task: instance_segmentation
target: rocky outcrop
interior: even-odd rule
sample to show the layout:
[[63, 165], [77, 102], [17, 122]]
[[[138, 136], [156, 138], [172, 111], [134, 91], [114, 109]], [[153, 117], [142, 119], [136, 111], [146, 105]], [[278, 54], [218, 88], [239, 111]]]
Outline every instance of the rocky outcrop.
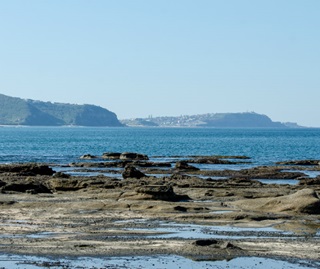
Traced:
[[214, 157], [201, 157], [193, 159], [187, 161], [190, 163], [207, 164], [237, 164], [242, 162], [234, 162], [226, 160], [222, 160], [218, 158]]
[[313, 214], [320, 214], [320, 200], [316, 193], [313, 189], [303, 189], [291, 194], [273, 198], [267, 198], [249, 199], [236, 201], [231, 204], [245, 210], [250, 210], [268, 212], [291, 212]]
[[309, 166], [320, 165], [320, 160], [292, 160], [294, 161], [289, 161], [277, 162], [278, 165], [292, 165]]
[[315, 178], [307, 178], [300, 180], [299, 185], [316, 185], [320, 186], [320, 176], [319, 176]]
[[41, 183], [37, 182], [32, 182], [28, 183], [26, 182], [22, 182], [20, 183], [10, 183], [2, 187], [1, 190], [2, 193], [15, 192], [24, 192], [33, 194], [42, 193], [51, 193], [51, 191], [48, 187]]
[[164, 185], [147, 185], [140, 187], [136, 188], [136, 192], [139, 194], [143, 195], [143, 199], [148, 200], [155, 200], [172, 201], [174, 202], [183, 200], [187, 200], [191, 199], [188, 196], [184, 195], [177, 195], [174, 191], [172, 186]]
[[103, 153], [102, 158], [106, 159], [115, 160], [121, 159], [120, 158], [121, 153], [113, 152], [105, 152], [107, 153]]
[[63, 178], [55, 177], [50, 180], [49, 179], [48, 186], [49, 184], [51, 190], [54, 191], [77, 191], [83, 189], [95, 188], [108, 189], [112, 189], [118, 186], [119, 186], [119, 181], [115, 179], [99, 177], [95, 178]]
[[120, 155], [120, 160], [149, 160], [148, 156], [143, 154], [138, 153], [126, 152], [125, 152]]
[[224, 241], [212, 239], [200, 239], [193, 242], [193, 245], [198, 246], [204, 247], [209, 246], [216, 248], [225, 249], [238, 249], [240, 250], [241, 248], [235, 245], [228, 241]]
[[14, 164], [12, 165], [0, 165], [0, 174], [3, 173], [16, 173], [22, 175], [30, 176], [37, 175], [53, 175], [55, 172], [50, 167], [46, 165], [36, 164]]
[[98, 157], [90, 154], [86, 154], [84, 155], [83, 155], [79, 158], [82, 159], [88, 160], [95, 159]]
[[127, 165], [124, 170], [122, 174], [123, 178], [125, 179], [130, 178], [134, 178], [139, 179], [145, 177], [146, 177], [146, 175], [137, 169], [133, 166], [131, 165]]
[[176, 161], [175, 168], [176, 170], [191, 171], [199, 171], [200, 169], [191, 165], [189, 165], [187, 161], [178, 161], [177, 163]]

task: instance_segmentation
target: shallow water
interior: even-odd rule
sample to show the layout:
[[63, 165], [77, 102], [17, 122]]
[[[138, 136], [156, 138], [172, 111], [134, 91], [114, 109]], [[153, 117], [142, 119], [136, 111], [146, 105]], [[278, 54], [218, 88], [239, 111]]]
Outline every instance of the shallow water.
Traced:
[[297, 185], [299, 182], [299, 180], [283, 179], [254, 179], [262, 183], [267, 184], [275, 184], [286, 185], [284, 184], [293, 185]]
[[188, 269], [193, 268], [202, 269], [217, 268], [244, 269], [248, 268], [261, 269], [296, 269], [300, 268], [304, 269], [311, 268], [319, 268], [320, 262], [315, 262], [303, 260], [288, 261], [271, 259], [254, 257], [242, 257], [227, 261], [193, 261], [189, 259], [174, 255], [168, 256], [162, 255], [146, 256], [124, 257], [81, 257], [77, 258], [69, 257], [42, 257], [22, 255], [12, 255], [2, 254], [0, 257], [0, 264], [1, 268], [21, 269], [36, 269], [47, 268], [58, 269], [76, 268], [78, 269], [89, 268], [93, 269], [102, 268], [116, 269], [114, 268], [131, 269], [153, 268], [160, 269]]
[[283, 237], [297, 237], [293, 233], [285, 231], [278, 230], [272, 227], [254, 228], [256, 227], [245, 228], [247, 227], [223, 226], [210, 226], [191, 224], [169, 223], [161, 222], [157, 224], [158, 227], [148, 229], [142, 228], [131, 228], [126, 230], [135, 231], [144, 231], [147, 233], [151, 233], [153, 234], [146, 236], [152, 238], [163, 238], [167, 239], [171, 238], [194, 239], [231, 239], [254, 238], [258, 238]]

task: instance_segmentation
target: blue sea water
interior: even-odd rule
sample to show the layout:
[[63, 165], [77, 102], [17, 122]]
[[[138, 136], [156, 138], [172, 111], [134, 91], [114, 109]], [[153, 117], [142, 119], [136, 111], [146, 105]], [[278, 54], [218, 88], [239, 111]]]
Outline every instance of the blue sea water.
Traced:
[[300, 159], [320, 159], [320, 129], [225, 129], [203, 128], [106, 128], [72, 127], [2, 127], [0, 131], [0, 163], [35, 162], [63, 164], [78, 161], [81, 155], [86, 154], [101, 155], [105, 152], [137, 152], [153, 156], [179, 156], [202, 155], [245, 155], [252, 158], [252, 162], [258, 165], [270, 165], [277, 161]]

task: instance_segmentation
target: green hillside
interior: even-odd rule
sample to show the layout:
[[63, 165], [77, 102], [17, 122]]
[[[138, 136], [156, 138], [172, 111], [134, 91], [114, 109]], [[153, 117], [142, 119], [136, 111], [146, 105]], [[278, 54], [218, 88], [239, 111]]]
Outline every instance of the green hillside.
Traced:
[[108, 110], [98, 106], [90, 105], [78, 105], [58, 103], [45, 102], [30, 100], [26, 100], [19, 98], [11, 97], [0, 94], [0, 125], [20, 125], [43, 126], [59, 126], [64, 125], [87, 126], [108, 126], [112, 127], [123, 126], [118, 120], [116, 114]]

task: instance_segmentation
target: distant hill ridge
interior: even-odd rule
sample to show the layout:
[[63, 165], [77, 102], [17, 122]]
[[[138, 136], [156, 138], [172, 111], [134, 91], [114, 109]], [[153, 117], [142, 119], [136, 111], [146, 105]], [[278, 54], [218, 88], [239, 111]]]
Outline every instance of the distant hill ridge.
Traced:
[[204, 127], [227, 128], [294, 128], [301, 127], [294, 123], [289, 123], [273, 122], [268, 116], [260, 114], [253, 112], [245, 112], [243, 113], [212, 113], [197, 115], [187, 115], [175, 117], [158, 117], [140, 118], [121, 120], [122, 123], [129, 126], [152, 127]]
[[118, 127], [123, 126], [117, 118], [116, 114], [108, 110], [98, 106], [92, 105], [81, 105], [58, 103], [45, 102], [6, 96], [7, 95], [0, 94], [0, 125], [18, 125], [41, 126], [61, 126], [65, 125], [84, 126], [103, 126]]

